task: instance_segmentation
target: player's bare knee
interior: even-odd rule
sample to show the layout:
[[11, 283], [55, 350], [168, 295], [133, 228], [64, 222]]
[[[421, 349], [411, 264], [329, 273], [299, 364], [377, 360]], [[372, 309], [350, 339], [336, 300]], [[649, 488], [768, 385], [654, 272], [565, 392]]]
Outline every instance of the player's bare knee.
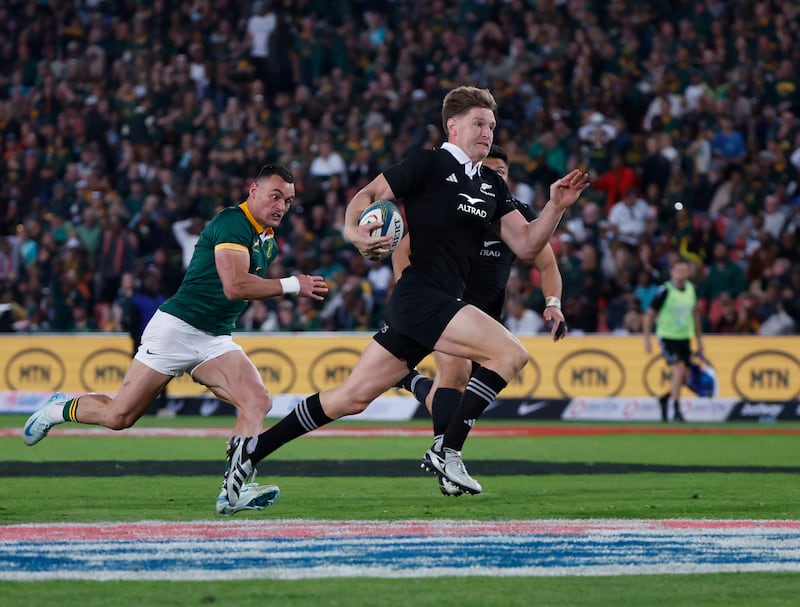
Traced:
[[257, 412], [260, 416], [262, 418], [271, 410], [272, 406], [272, 400], [266, 390], [253, 402], [252, 409]]
[[464, 372], [459, 374], [456, 379], [453, 385], [461, 389], [468, 383], [471, 376], [472, 371], [471, 367], [464, 369]]
[[439, 380], [439, 387], [445, 387], [461, 389], [468, 383], [471, 376], [472, 370], [471, 362], [465, 365], [454, 365], [453, 368], [441, 373]]
[[512, 364], [518, 373], [527, 363], [529, 358], [529, 354], [522, 344], [518, 344], [516, 348], [513, 348], [512, 353]]
[[[502, 349], [495, 360], [497, 368], [506, 370], [515, 376], [527, 363], [529, 356], [527, 351], [518, 340], [510, 340]], [[491, 362], [488, 366], [492, 366]]]

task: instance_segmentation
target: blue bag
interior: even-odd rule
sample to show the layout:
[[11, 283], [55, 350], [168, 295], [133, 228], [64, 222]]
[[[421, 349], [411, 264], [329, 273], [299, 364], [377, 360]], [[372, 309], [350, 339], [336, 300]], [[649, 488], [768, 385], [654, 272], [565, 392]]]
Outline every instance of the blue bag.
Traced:
[[709, 361], [704, 357], [697, 354], [689, 366], [689, 372], [685, 384], [690, 389], [698, 396], [703, 397], [710, 397], [718, 395], [718, 385], [716, 373]]

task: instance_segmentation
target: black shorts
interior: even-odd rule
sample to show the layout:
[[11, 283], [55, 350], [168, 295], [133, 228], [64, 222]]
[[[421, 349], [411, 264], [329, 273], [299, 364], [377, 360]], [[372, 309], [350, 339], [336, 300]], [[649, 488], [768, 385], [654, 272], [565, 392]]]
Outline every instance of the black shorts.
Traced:
[[503, 314], [506, 297], [505, 290], [495, 294], [489, 300], [485, 297], [471, 297], [465, 294], [464, 299], [469, 303], [477, 307], [500, 323]]
[[689, 366], [692, 354], [691, 350], [690, 339], [679, 340], [658, 338], [660, 343], [663, 355], [668, 364], [672, 365], [682, 361]]
[[406, 271], [394, 289], [387, 306], [387, 323], [373, 338], [396, 357], [406, 361], [409, 368], [413, 368], [426, 356], [433, 351], [436, 343], [450, 321], [467, 303], [443, 291], [412, 272]]

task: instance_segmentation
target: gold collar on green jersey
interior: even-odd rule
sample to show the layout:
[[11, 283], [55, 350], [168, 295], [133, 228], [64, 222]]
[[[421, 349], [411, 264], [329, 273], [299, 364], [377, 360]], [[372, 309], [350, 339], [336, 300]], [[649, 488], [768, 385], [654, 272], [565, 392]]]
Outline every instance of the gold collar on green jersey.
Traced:
[[246, 201], [239, 205], [239, 207], [243, 212], [251, 224], [258, 233], [261, 234], [263, 233], [266, 237], [270, 237], [274, 236], [273, 228], [265, 228], [261, 226], [252, 214]]

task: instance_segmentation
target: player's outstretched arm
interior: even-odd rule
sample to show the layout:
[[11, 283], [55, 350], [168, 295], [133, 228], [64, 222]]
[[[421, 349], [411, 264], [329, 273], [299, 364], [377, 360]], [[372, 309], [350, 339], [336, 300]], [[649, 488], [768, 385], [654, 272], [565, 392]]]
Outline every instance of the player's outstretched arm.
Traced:
[[575, 170], [553, 183], [550, 187], [550, 199], [543, 209], [538, 218], [528, 223], [519, 211], [513, 211], [503, 216], [500, 220], [500, 226], [499, 235], [518, 257], [525, 259], [533, 259], [538, 255], [549, 241], [558, 225], [565, 210], [577, 201], [581, 194], [589, 185], [588, 174]]
[[294, 294], [319, 300], [328, 292], [327, 284], [322, 276], [300, 275], [279, 279], [262, 278], [249, 272], [250, 255], [245, 249], [220, 248], [215, 253], [215, 263], [221, 280], [224, 293], [227, 298], [233, 300], [249, 300], [262, 299], [279, 296], [285, 294]]

